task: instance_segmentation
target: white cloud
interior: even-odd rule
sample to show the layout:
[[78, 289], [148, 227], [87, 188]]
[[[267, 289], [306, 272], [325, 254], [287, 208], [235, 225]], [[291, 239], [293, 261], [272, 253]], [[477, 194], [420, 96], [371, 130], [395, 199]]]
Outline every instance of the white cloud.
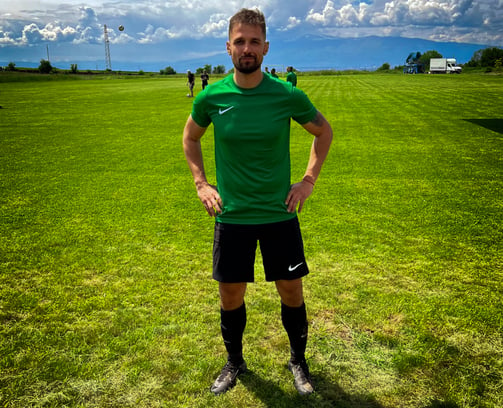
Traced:
[[328, 0], [324, 8], [321, 12], [317, 12], [316, 13], [314, 9], [310, 9], [306, 19], [307, 22], [311, 22], [315, 24], [329, 25], [336, 13], [333, 1]]
[[77, 32], [74, 28], [70, 27], [62, 27], [55, 24], [50, 23], [45, 26], [46, 27], [40, 28], [36, 24], [32, 23], [24, 27], [20, 41], [24, 44], [28, 44], [37, 43], [43, 41], [48, 41], [50, 42], [72, 40]]
[[503, 0], [480, 0], [476, 2], [469, 0], [381, 0], [356, 2], [348, 0], [327, 0], [317, 8], [310, 8], [306, 15], [305, 22], [321, 32], [330, 35], [354, 36], [365, 35], [400, 35], [404, 36], [446, 41], [459, 41], [484, 43], [489, 40], [491, 44], [503, 42]]
[[301, 24], [301, 20], [295, 17], [289, 17], [288, 20], [288, 25], [286, 26], [286, 30], [289, 30], [298, 26]]
[[200, 31], [204, 35], [208, 35], [216, 37], [223, 37], [226, 35], [228, 26], [228, 18], [225, 14], [217, 13], [218, 14], [211, 15], [208, 22], [202, 25]]
[[[275, 0], [233, 0], [224, 3], [219, 0], [140, 0], [133, 2], [122, 0], [104, 3], [96, 0], [68, 0], [64, 2], [57, 0], [17, 0], [13, 2], [3, 2], [0, 6], [0, 47], [16, 45], [22, 47], [43, 42], [65, 42], [77, 44], [95, 44], [103, 41], [103, 25], [107, 24], [111, 43], [157, 44], [176, 39], [222, 38], [226, 36], [229, 16], [242, 7], [257, 7], [263, 10], [267, 18], [269, 37], [277, 32], [308, 33], [350, 37], [369, 35], [398, 35], [446, 41], [460, 41], [499, 44], [503, 43], [503, 0], [311, 0], [286, 3]], [[121, 24], [126, 25], [126, 31], [120, 34], [116, 29]]]
[[159, 43], [164, 41], [170, 39], [176, 38], [177, 35], [164, 28], [155, 28], [151, 25], [148, 25], [144, 33], [139, 33], [138, 43], [143, 44], [150, 44]]
[[79, 14], [80, 14], [77, 25], [77, 28], [80, 29], [88, 27], [96, 27], [100, 25], [94, 9], [93, 9], [89, 7], [80, 7], [79, 10]]

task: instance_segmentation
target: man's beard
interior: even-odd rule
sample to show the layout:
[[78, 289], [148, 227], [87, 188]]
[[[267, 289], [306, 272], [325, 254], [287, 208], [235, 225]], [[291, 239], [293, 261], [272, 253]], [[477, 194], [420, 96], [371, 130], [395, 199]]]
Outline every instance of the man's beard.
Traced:
[[241, 62], [240, 58], [237, 63], [235, 62], [234, 61], [234, 66], [236, 70], [244, 74], [250, 74], [258, 70], [261, 66], [261, 62], [258, 62], [256, 57], [252, 56], [244, 56], [247, 58], [254, 58], [254, 62]]

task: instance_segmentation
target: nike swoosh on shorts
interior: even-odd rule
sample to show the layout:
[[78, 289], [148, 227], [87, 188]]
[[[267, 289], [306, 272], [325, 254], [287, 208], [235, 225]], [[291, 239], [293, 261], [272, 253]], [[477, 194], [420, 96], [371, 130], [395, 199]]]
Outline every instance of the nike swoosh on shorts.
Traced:
[[303, 264], [303, 262], [302, 262], [294, 266], [291, 266], [291, 264], [288, 268], [289, 271], [293, 271], [295, 270]]

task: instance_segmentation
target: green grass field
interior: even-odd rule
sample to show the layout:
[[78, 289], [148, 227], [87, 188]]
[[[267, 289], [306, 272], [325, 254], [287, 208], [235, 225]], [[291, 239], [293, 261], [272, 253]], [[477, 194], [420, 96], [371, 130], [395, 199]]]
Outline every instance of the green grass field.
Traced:
[[[288, 341], [280, 321], [280, 302], [272, 285], [264, 281], [259, 256], [256, 281], [247, 292], [248, 320], [243, 347], [250, 370], [230, 393], [215, 398], [208, 389], [224, 363], [224, 348], [220, 336], [217, 284], [211, 279], [212, 222], [199, 202], [182, 152], [181, 133], [193, 101], [186, 97], [185, 78], [159, 77], [25, 81], [0, 80], [0, 406], [5, 407], [426, 407], [503, 407], [503, 227], [503, 77], [479, 75], [437, 76], [374, 75], [302, 76], [298, 82], [334, 127], [333, 147], [314, 192], [300, 217], [311, 274], [304, 280], [310, 327], [308, 359], [317, 390], [311, 397], [298, 397], [287, 369]], [[312, 139], [296, 123], [292, 127], [293, 179], [302, 177]], [[211, 130], [203, 139], [207, 171], [214, 182]]]

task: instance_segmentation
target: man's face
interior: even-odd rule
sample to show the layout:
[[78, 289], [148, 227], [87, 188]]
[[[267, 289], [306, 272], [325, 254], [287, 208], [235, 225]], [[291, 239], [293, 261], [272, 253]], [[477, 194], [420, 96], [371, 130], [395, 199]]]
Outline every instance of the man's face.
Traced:
[[260, 68], [264, 57], [268, 51], [269, 43], [265, 41], [265, 37], [260, 27], [246, 24], [238, 24], [233, 27], [227, 42], [227, 50], [232, 59], [233, 64], [236, 70], [242, 73], [247, 74], [253, 73]]

